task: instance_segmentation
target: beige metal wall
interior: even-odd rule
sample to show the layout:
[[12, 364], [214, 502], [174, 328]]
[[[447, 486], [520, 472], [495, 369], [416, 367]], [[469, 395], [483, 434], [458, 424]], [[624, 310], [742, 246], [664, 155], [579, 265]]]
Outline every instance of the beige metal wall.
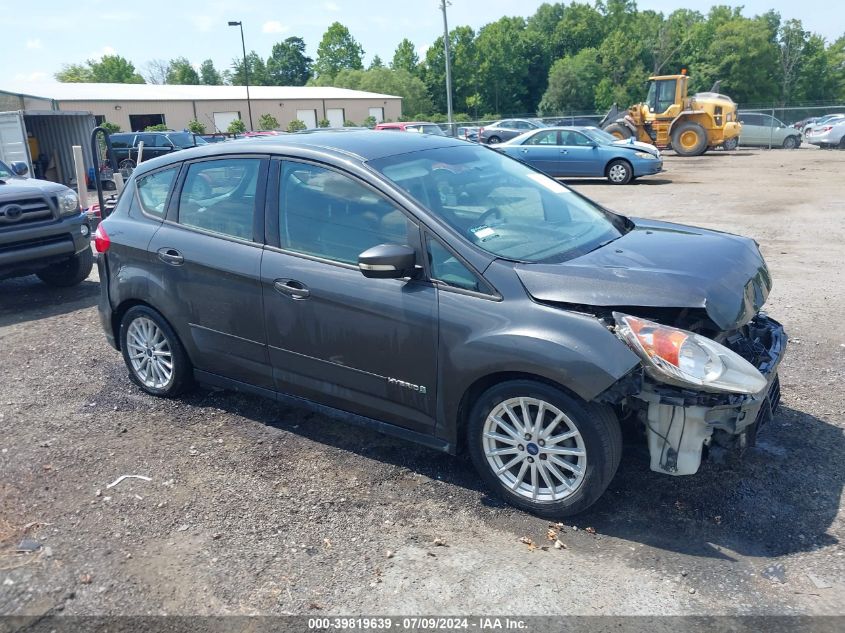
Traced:
[[[195, 118], [204, 124], [208, 133], [214, 132], [213, 112], [240, 111], [242, 119], [248, 124], [247, 100], [193, 101], [58, 101], [60, 110], [89, 111], [95, 115], [103, 115], [107, 121], [117, 124], [124, 131], [130, 131], [129, 114], [163, 114], [167, 127], [177, 130], [183, 129]], [[344, 108], [344, 118], [360, 125], [368, 116], [370, 107], [383, 107], [385, 119], [396, 120], [401, 116], [401, 99], [289, 100], [285, 101], [269, 100], [251, 100], [253, 121], [256, 128], [261, 114], [270, 114], [278, 120], [281, 128], [285, 129], [296, 116], [296, 110], [309, 109], [316, 110], [318, 120], [325, 118], [328, 108]]]

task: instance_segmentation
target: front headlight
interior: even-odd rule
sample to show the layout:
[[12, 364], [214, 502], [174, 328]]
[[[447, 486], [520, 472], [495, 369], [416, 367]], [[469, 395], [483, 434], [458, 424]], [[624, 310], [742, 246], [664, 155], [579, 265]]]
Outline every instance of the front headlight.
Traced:
[[766, 387], [767, 381], [753, 365], [734, 352], [710, 339], [687, 331], [662, 325], [645, 319], [614, 312], [617, 334], [642, 360], [647, 371], [655, 380], [681, 386], [692, 386], [711, 391], [751, 394], [758, 393]]
[[635, 156], [636, 156], [643, 159], [656, 159], [658, 158], [654, 155], [650, 153], [646, 152], [635, 152]]
[[79, 202], [77, 195], [72, 191], [68, 191], [58, 195], [58, 203], [61, 216], [62, 215], [75, 215], [80, 213]]

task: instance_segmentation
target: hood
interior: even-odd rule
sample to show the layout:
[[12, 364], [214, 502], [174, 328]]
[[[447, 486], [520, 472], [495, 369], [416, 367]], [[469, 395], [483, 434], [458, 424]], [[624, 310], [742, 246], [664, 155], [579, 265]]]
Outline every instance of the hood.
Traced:
[[732, 330], [750, 321], [763, 305], [771, 288], [770, 274], [755, 242], [747, 238], [682, 225], [632, 218], [635, 228], [620, 238], [590, 253], [564, 263], [548, 264], [517, 264], [515, 269], [526, 290], [535, 300], [601, 307], [702, 308], [714, 324], [723, 331]]
[[659, 150], [654, 145], [634, 140], [632, 136], [630, 139], [624, 140], [619, 140], [612, 143], [612, 146], [626, 148], [636, 151], [644, 151], [659, 156]]
[[13, 177], [1, 180], [0, 181], [0, 201], [5, 199], [36, 194], [58, 194], [69, 189], [61, 184], [49, 181], [31, 178]]

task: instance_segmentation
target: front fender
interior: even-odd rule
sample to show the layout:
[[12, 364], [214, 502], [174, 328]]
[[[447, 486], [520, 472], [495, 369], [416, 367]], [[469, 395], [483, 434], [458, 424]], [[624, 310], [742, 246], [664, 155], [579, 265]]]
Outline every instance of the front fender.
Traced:
[[464, 397], [474, 386], [492, 376], [512, 373], [533, 375], [556, 383], [586, 401], [592, 400], [640, 364], [639, 358], [594, 316], [536, 303], [530, 300], [494, 302], [481, 299], [470, 301], [464, 296], [440, 292], [440, 342], [438, 376], [438, 435], [453, 444], [457, 441], [461, 422], [459, 410]]

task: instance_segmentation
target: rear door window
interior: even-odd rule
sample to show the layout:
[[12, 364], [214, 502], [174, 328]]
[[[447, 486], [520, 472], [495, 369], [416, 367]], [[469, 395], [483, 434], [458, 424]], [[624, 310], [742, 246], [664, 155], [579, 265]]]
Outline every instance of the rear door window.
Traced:
[[194, 163], [190, 164], [180, 195], [178, 222], [182, 225], [247, 240], [253, 240], [257, 185], [261, 158], [225, 158]]
[[166, 204], [170, 190], [174, 181], [178, 168], [174, 167], [145, 176], [139, 178], [136, 184], [140, 206], [144, 212], [158, 218], [163, 218], [166, 211]]

